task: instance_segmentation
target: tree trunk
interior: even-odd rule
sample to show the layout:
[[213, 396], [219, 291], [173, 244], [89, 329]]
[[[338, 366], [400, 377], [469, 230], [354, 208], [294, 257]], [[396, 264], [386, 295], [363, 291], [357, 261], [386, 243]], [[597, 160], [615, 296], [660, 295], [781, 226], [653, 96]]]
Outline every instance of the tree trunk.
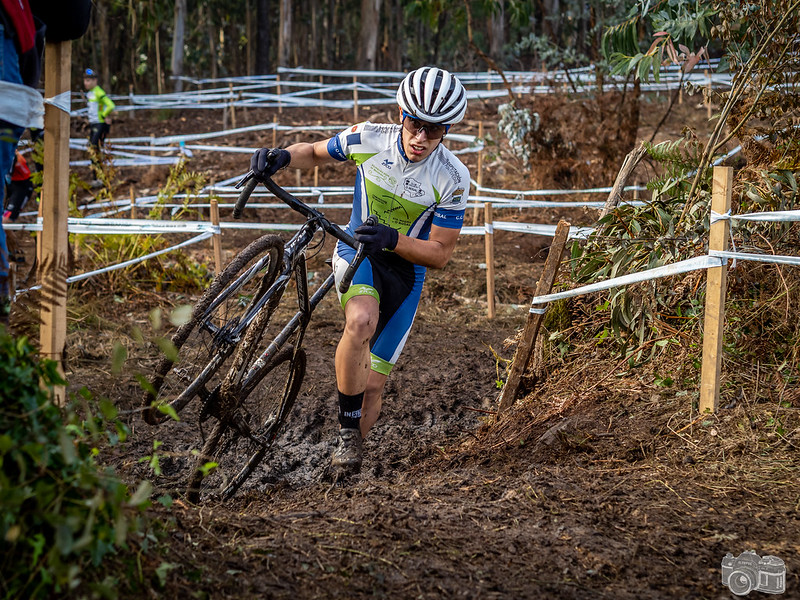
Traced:
[[378, 46], [378, 40], [380, 28], [380, 20], [381, 0], [361, 0], [361, 7], [360, 57], [359, 60], [360, 68], [364, 70], [375, 70]]
[[174, 25], [172, 51], [170, 68], [173, 76], [178, 78], [174, 80], [174, 92], [181, 92], [183, 88], [183, 82], [181, 78], [183, 76], [184, 60], [185, 26], [187, 7], [187, 0], [175, 0], [174, 15]]
[[490, 20], [490, 45], [489, 52], [492, 57], [497, 60], [502, 58], [502, 53], [505, 42], [505, 23], [504, 0], [499, 0], [496, 4], [496, 11], [492, 13]]
[[257, 0], [257, 15], [256, 54], [255, 69], [257, 75], [265, 75], [269, 73], [271, 43], [270, 28], [270, 0]]
[[279, 36], [278, 66], [288, 67], [292, 49], [292, 0], [280, 0], [280, 6], [279, 17], [280, 21]]
[[210, 75], [212, 79], [216, 79], [218, 76], [217, 59], [217, 51], [216, 38], [217, 32], [212, 20], [212, 13], [210, 9], [208, 12], [206, 25], [208, 38], [209, 38], [209, 49]]
[[96, 4], [95, 22], [97, 25], [101, 51], [100, 52], [100, 65], [94, 65], [94, 68], [99, 70], [101, 74], [101, 83], [107, 91], [111, 80], [111, 72], [109, 60], [111, 53], [109, 47], [108, 15], [109, 9], [108, 2], [98, 2]]

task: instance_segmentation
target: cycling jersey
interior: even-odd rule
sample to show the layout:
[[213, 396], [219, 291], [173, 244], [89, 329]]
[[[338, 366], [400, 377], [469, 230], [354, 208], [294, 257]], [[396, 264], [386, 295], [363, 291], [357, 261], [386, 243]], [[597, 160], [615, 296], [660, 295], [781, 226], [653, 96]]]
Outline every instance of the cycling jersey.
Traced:
[[90, 124], [104, 123], [107, 116], [116, 108], [114, 103], [100, 86], [96, 86], [86, 93], [88, 112], [88, 119]]
[[[341, 161], [353, 159], [357, 166], [352, 213], [347, 229], [350, 234], [371, 214], [376, 215], [380, 222], [412, 238], [428, 239], [432, 225], [453, 229], [462, 228], [469, 187], [469, 172], [457, 157], [440, 143], [425, 160], [413, 162], [408, 159], [402, 147], [402, 126], [366, 123], [353, 126], [330, 139], [327, 147], [330, 155]], [[380, 302], [379, 325], [371, 341], [371, 369], [388, 376], [402, 350], [416, 314], [426, 271], [425, 267], [410, 262], [391, 251], [385, 250], [377, 256], [370, 256], [359, 268], [347, 293], [339, 296], [342, 305], [354, 295], [371, 295]], [[334, 253], [334, 270], [338, 280], [356, 252], [340, 241]]]

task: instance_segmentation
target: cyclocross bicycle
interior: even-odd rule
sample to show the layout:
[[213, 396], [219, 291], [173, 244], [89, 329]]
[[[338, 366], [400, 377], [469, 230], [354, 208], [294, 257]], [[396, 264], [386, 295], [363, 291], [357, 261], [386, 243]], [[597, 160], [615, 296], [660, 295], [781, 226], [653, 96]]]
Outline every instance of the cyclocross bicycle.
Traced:
[[[251, 170], [235, 187], [243, 188], [234, 208], [234, 218], [239, 218], [256, 185], [261, 182], [278, 198], [307, 219], [286, 244], [278, 235], [264, 235], [243, 249], [214, 280], [193, 308], [191, 318], [177, 330], [171, 339], [172, 346], [157, 366], [144, 399], [144, 420], [153, 426], [175, 416], [193, 400], [199, 401], [199, 423], [213, 422], [201, 449], [192, 461], [186, 487], [188, 499], [196, 503], [202, 496], [232, 497], [266, 455], [298, 396], [305, 372], [306, 356], [302, 346], [305, 331], [315, 308], [335, 284], [333, 272], [310, 296], [307, 280], [306, 252], [321, 247], [327, 233], [356, 249], [356, 256], [340, 282], [340, 291], [345, 292], [364, 257], [364, 247], [320, 212], [301, 202], [269, 178], [257, 178]], [[261, 340], [292, 278], [295, 282], [298, 309], [271, 342]], [[317, 232], [322, 232], [322, 239], [315, 242]], [[241, 457], [249, 457], [243, 465]]]

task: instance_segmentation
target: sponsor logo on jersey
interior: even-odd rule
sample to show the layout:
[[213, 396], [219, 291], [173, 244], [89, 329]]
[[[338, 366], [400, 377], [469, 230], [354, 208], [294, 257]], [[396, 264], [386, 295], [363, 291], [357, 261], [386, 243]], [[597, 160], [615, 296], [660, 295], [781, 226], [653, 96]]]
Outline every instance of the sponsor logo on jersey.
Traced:
[[461, 185], [461, 179], [460, 175], [458, 171], [445, 155], [442, 151], [441, 153], [437, 153], [437, 157], [440, 162], [442, 166], [448, 173], [453, 181], [457, 185]]
[[403, 184], [404, 186], [404, 190], [402, 196], [410, 198], [416, 198], [425, 195], [421, 182], [413, 178], [409, 178], [404, 180]]
[[394, 163], [395, 162], [391, 161], [387, 158], [388, 159], [384, 159], [381, 163], [381, 165], [388, 169], [390, 169]]
[[352, 133], [346, 136], [346, 141], [348, 146], [357, 145], [361, 143], [361, 133]]
[[379, 183], [388, 189], [394, 189], [397, 184], [397, 179], [393, 176], [379, 168], [377, 164], [371, 163], [368, 168], [368, 175], [370, 179], [377, 183]]

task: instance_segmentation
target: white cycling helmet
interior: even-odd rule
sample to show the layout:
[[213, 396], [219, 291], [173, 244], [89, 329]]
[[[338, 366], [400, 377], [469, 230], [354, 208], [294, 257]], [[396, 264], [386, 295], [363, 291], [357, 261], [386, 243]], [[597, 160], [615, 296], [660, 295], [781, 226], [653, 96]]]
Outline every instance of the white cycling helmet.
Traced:
[[445, 70], [434, 67], [422, 67], [411, 72], [403, 79], [397, 91], [396, 100], [402, 110], [420, 120], [438, 124], [451, 125], [462, 120], [466, 111], [466, 92], [463, 86], [456, 76]]

